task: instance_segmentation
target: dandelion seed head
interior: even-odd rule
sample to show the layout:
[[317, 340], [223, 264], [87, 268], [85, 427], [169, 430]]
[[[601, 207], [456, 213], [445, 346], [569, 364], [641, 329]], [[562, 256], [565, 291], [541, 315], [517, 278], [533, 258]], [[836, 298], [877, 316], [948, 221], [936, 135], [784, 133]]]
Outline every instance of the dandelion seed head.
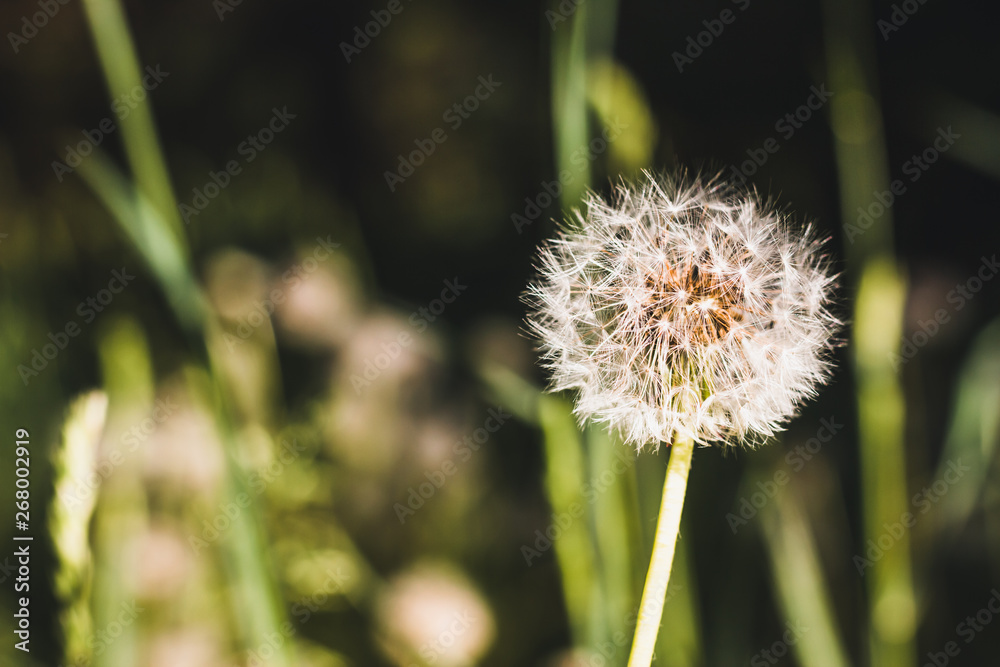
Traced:
[[575, 223], [541, 248], [538, 281], [529, 288], [527, 299], [534, 309], [528, 325], [541, 342], [543, 362], [551, 371], [553, 390], [576, 389], [579, 393], [575, 410], [578, 418], [607, 424], [633, 446], [672, 441], [674, 434], [690, 437], [700, 443], [757, 444], [775, 433], [830, 374], [829, 354], [839, 323], [829, 309], [834, 280], [812, 226], [800, 228], [754, 196], [713, 180], [656, 178], [648, 173], [638, 186], [620, 185], [610, 202], [591, 192], [585, 200], [585, 213], [575, 212]]

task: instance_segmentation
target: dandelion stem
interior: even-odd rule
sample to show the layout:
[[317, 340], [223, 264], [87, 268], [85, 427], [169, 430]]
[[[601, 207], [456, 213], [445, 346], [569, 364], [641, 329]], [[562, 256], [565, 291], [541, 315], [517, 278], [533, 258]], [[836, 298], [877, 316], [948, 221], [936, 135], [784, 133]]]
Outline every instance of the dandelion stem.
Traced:
[[651, 560], [642, 595], [633, 643], [627, 667], [648, 667], [651, 663], [670, 577], [694, 446], [693, 440], [688, 437], [677, 436], [672, 447], [663, 492]]

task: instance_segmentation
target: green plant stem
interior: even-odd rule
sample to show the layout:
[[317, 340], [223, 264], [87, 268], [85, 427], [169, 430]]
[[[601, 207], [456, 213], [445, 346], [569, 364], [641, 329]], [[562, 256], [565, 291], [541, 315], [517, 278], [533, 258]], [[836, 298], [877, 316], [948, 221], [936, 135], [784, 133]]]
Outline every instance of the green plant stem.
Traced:
[[[231, 396], [211, 347], [217, 327], [209, 313], [191, 265], [191, 257], [155, 129], [149, 103], [135, 107], [122, 123], [122, 139], [134, 181], [118, 173], [110, 161], [101, 158], [97, 150], [79, 171], [143, 255], [163, 289], [193, 348], [202, 359], [213, 383], [211, 400], [228, 462], [225, 492], [231, 500], [247, 494], [247, 481], [240, 463], [240, 446], [233, 412], [227, 400]], [[243, 647], [251, 650], [273, 635], [278, 635], [286, 614], [268, 559], [263, 525], [254, 503], [220, 546], [232, 584], [231, 591]], [[84, 0], [84, 7], [112, 100], [141, 85], [141, 71], [121, 0]], [[293, 664], [288, 643], [277, 649], [268, 664], [280, 667]]]
[[792, 647], [802, 667], [847, 667], [850, 663], [838, 630], [828, 585], [823, 572], [814, 538], [804, 515], [798, 507], [803, 504], [802, 498], [787, 490], [778, 493], [775, 501], [764, 507], [761, 513], [772, 572], [780, 604], [788, 621], [808, 628], [808, 640], [796, 642]]
[[[906, 476], [906, 404], [901, 378], [892, 357], [898, 357], [907, 291], [904, 272], [895, 257], [893, 234], [893, 211], [889, 206], [867, 230], [857, 228], [857, 210], [870, 204], [871, 193], [887, 190], [890, 181], [877, 78], [877, 56], [872, 33], [870, 3], [865, 0], [824, 0], [824, 36], [827, 66], [827, 83], [836, 93], [830, 108], [840, 191], [840, 206], [846, 240], [847, 272], [858, 283], [853, 319], [852, 345], [858, 408], [858, 429], [865, 539], [877, 543], [886, 528], [911, 509]], [[869, 661], [873, 667], [906, 667], [917, 662], [916, 634], [919, 608], [913, 580], [909, 532], [904, 532], [900, 540], [865, 572], [870, 614]]]
[[545, 486], [553, 514], [553, 526], [557, 517], [579, 517], [563, 527], [554, 548], [562, 580], [565, 603], [574, 643], [581, 646], [591, 646], [600, 641], [604, 607], [601, 598], [601, 589], [596, 569], [597, 555], [587, 526], [590, 519], [588, 505], [583, 495], [586, 473], [583, 448], [570, 406], [558, 398], [550, 395], [542, 395], [538, 407], [539, 422], [543, 430], [547, 464]]
[[[897, 353], [902, 336], [906, 289], [905, 283], [892, 260], [869, 262], [862, 275], [856, 298], [855, 316], [854, 359], [856, 374], [865, 535], [872, 543], [880, 540], [888, 524], [892, 525], [911, 508], [906, 482], [905, 399], [900, 379], [889, 360]], [[870, 647], [873, 667], [902, 667], [916, 663], [915, 638], [918, 606], [912, 580], [910, 533], [904, 530], [892, 547], [865, 572], [870, 598], [871, 628]]]
[[[138, 188], [156, 208], [178, 241], [184, 238], [183, 225], [179, 215], [165, 162], [157, 135], [149, 101], [131, 108], [130, 113], [120, 120], [124, 149]], [[142, 72], [123, 8], [120, 0], [84, 0], [83, 5], [94, 39], [95, 46], [112, 99], [138, 87], [142, 80]]]
[[589, 126], [586, 99], [587, 50], [587, 5], [578, 8], [567, 29], [556, 31], [552, 45], [552, 109], [556, 164], [560, 173], [567, 170], [573, 176], [563, 189], [561, 199], [564, 210], [578, 205], [591, 180], [591, 170], [589, 162], [581, 166], [571, 161], [572, 153], [589, 142]]
[[678, 436], [673, 444], [667, 471], [651, 560], [642, 595], [633, 643], [628, 663], [628, 667], [647, 667], [651, 664], [670, 577], [694, 447], [693, 439]]

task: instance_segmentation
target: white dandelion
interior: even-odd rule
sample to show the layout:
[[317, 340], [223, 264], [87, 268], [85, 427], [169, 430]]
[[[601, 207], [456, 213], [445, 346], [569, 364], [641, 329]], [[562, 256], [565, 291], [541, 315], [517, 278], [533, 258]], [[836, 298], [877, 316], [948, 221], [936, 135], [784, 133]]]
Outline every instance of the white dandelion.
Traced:
[[753, 197], [715, 181], [658, 180], [649, 175], [640, 187], [619, 186], [611, 203], [591, 193], [586, 200], [586, 214], [576, 211], [576, 223], [542, 248], [538, 283], [529, 288], [529, 298], [536, 310], [528, 322], [540, 340], [545, 364], [551, 369], [553, 390], [578, 389], [577, 417], [606, 423], [635, 447], [687, 437], [702, 445], [714, 442], [756, 444], [774, 433], [829, 374], [828, 354], [838, 322], [828, 309], [833, 282], [822, 248], [811, 227], [796, 228], [784, 216]]
[[586, 200], [586, 214], [576, 211], [576, 221], [541, 249], [539, 282], [529, 288], [528, 299], [536, 309], [528, 323], [540, 340], [544, 362], [551, 370], [553, 390], [577, 389], [576, 414], [581, 421], [592, 420], [607, 424], [633, 446], [668, 443], [671, 449], [653, 550], [640, 605], [628, 667], [650, 666], [668, 584], [695, 443], [755, 444], [771, 436], [830, 373], [829, 355], [839, 323], [829, 310], [834, 282], [822, 246], [811, 226], [800, 228], [755, 196], [714, 180], [656, 179], [648, 173], [639, 187], [619, 186], [611, 202], [591, 193]]

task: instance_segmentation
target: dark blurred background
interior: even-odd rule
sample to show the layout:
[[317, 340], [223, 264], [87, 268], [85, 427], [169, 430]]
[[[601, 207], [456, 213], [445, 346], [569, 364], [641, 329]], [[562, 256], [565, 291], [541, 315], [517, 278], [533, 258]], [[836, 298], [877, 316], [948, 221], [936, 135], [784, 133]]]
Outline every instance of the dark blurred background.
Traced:
[[[69, 635], [82, 632], [81, 664], [253, 665], [268, 640], [247, 638], [229, 554], [210, 538], [204, 551], [194, 541], [227, 503], [227, 460], [250, 475], [259, 558], [293, 633], [298, 665], [624, 665], [614, 632], [632, 636], [626, 618], [608, 611], [600, 631], [575, 628], [565, 563], [547, 550], [527, 564], [524, 549], [554, 522], [552, 470], [559, 467], [537, 406], [545, 379], [522, 324], [534, 253], [584, 185], [606, 194], [620, 177], [677, 169], [745, 175], [746, 184], [822, 231], [842, 281], [840, 315], [853, 322], [855, 285], [873, 251], [856, 242], [854, 199], [868, 208], [895, 179], [904, 189], [874, 222], [906, 281], [900, 348], [915, 352], [894, 367], [905, 401], [905, 500], [934, 482], [951, 454], [978, 451], [974, 481], [937, 501], [909, 538], [916, 620], [909, 655], [923, 663], [953, 640], [961, 649], [953, 664], [986, 665], [1000, 656], [997, 630], [988, 624], [968, 644], [956, 626], [985, 607], [1000, 584], [1000, 496], [997, 491], [997, 359], [1000, 281], [986, 279], [970, 298], [954, 296], [1000, 248], [994, 198], [1000, 173], [1000, 97], [995, 8], [967, 3], [667, 2], [445, 2], [434, 0], [364, 3], [184, 1], [123, 3], [139, 66], [166, 73], [137, 103], [151, 109], [176, 201], [189, 207], [181, 237], [217, 328], [194, 343], [148, 261], [82, 175], [53, 169], [108, 117], [119, 122], [81, 3], [67, 2], [28, 39], [24, 21], [42, 10], [36, 0], [1, 6], [0, 245], [4, 433], [26, 427], [32, 433], [32, 652], [24, 656], [4, 631], [3, 664], [67, 665]], [[868, 665], [873, 592], [851, 558], [868, 550], [851, 324], [832, 381], [775, 442], [757, 452], [707, 449], [696, 452], [682, 531], [686, 582], [665, 623], [684, 650], [659, 653], [662, 665], [828, 664], [794, 651], [763, 657], [792, 622], [781, 557], [758, 516], [734, 530], [731, 518], [775, 470], [794, 471], [786, 493], [803, 521], [848, 665]], [[75, 566], [52, 518], [60, 482], [80, 485], [91, 469], [56, 468], [70, 402], [95, 388], [111, 398], [89, 461], [104, 461], [116, 447], [128, 453], [90, 494], [97, 507], [81, 520], [90, 554]], [[617, 485], [633, 562], [624, 587], [634, 596], [641, 587], [666, 452], [644, 452]], [[873, 188], [844, 195], [845, 146], [868, 145], [885, 137]], [[845, 425], [799, 472], [786, 459], [830, 418]], [[124, 267], [137, 277], [90, 321], [78, 309]], [[36, 376], [21, 370], [71, 320], [82, 329]], [[213, 433], [214, 387], [222, 384], [238, 446], [228, 450]], [[118, 600], [148, 608], [99, 653], [92, 639], [118, 617]], [[559, 78], [583, 80], [582, 135], [569, 122]], [[152, 414], [157, 398], [178, 404], [132, 448], [123, 434]], [[246, 140], [268, 126], [278, 109], [294, 116], [250, 161]], [[598, 445], [622, 449], [586, 429], [584, 483], [600, 477]], [[458, 446], [499, 408], [512, 415], [476, 449]], [[121, 129], [103, 135], [96, 150], [127, 172]], [[3, 499], [14, 494], [13, 436], [0, 447]], [[862, 121], [837, 123], [837, 100], [862, 94]], [[603, 546], [601, 499], [591, 526], [599, 569], [615, 569]], [[76, 630], [59, 612], [85, 592], [90, 619]], [[240, 168], [200, 211], [195, 204], [231, 160]], [[956, 138], [923, 170], [912, 161], [950, 131]], [[560, 201], [545, 188], [566, 168], [572, 175]], [[88, 582], [60, 593], [57, 573], [69, 570]], [[941, 308], [948, 315], [931, 336], [916, 336]], [[303, 444], [290, 463], [279, 458], [284, 440]], [[15, 605], [11, 576], [5, 569], [0, 600]], [[836, 87], [855, 70], [866, 93]], [[419, 507], [409, 498], [428, 480], [435, 488]], [[357, 34], [379, 17], [392, 17], [366, 40]], [[963, 412], [962, 392], [992, 408]], [[250, 317], [278, 291], [268, 317]], [[594, 607], [618, 610], [605, 590]], [[350, 583], [324, 587], [339, 568]], [[410, 177], [399, 169], [421, 150]]]

